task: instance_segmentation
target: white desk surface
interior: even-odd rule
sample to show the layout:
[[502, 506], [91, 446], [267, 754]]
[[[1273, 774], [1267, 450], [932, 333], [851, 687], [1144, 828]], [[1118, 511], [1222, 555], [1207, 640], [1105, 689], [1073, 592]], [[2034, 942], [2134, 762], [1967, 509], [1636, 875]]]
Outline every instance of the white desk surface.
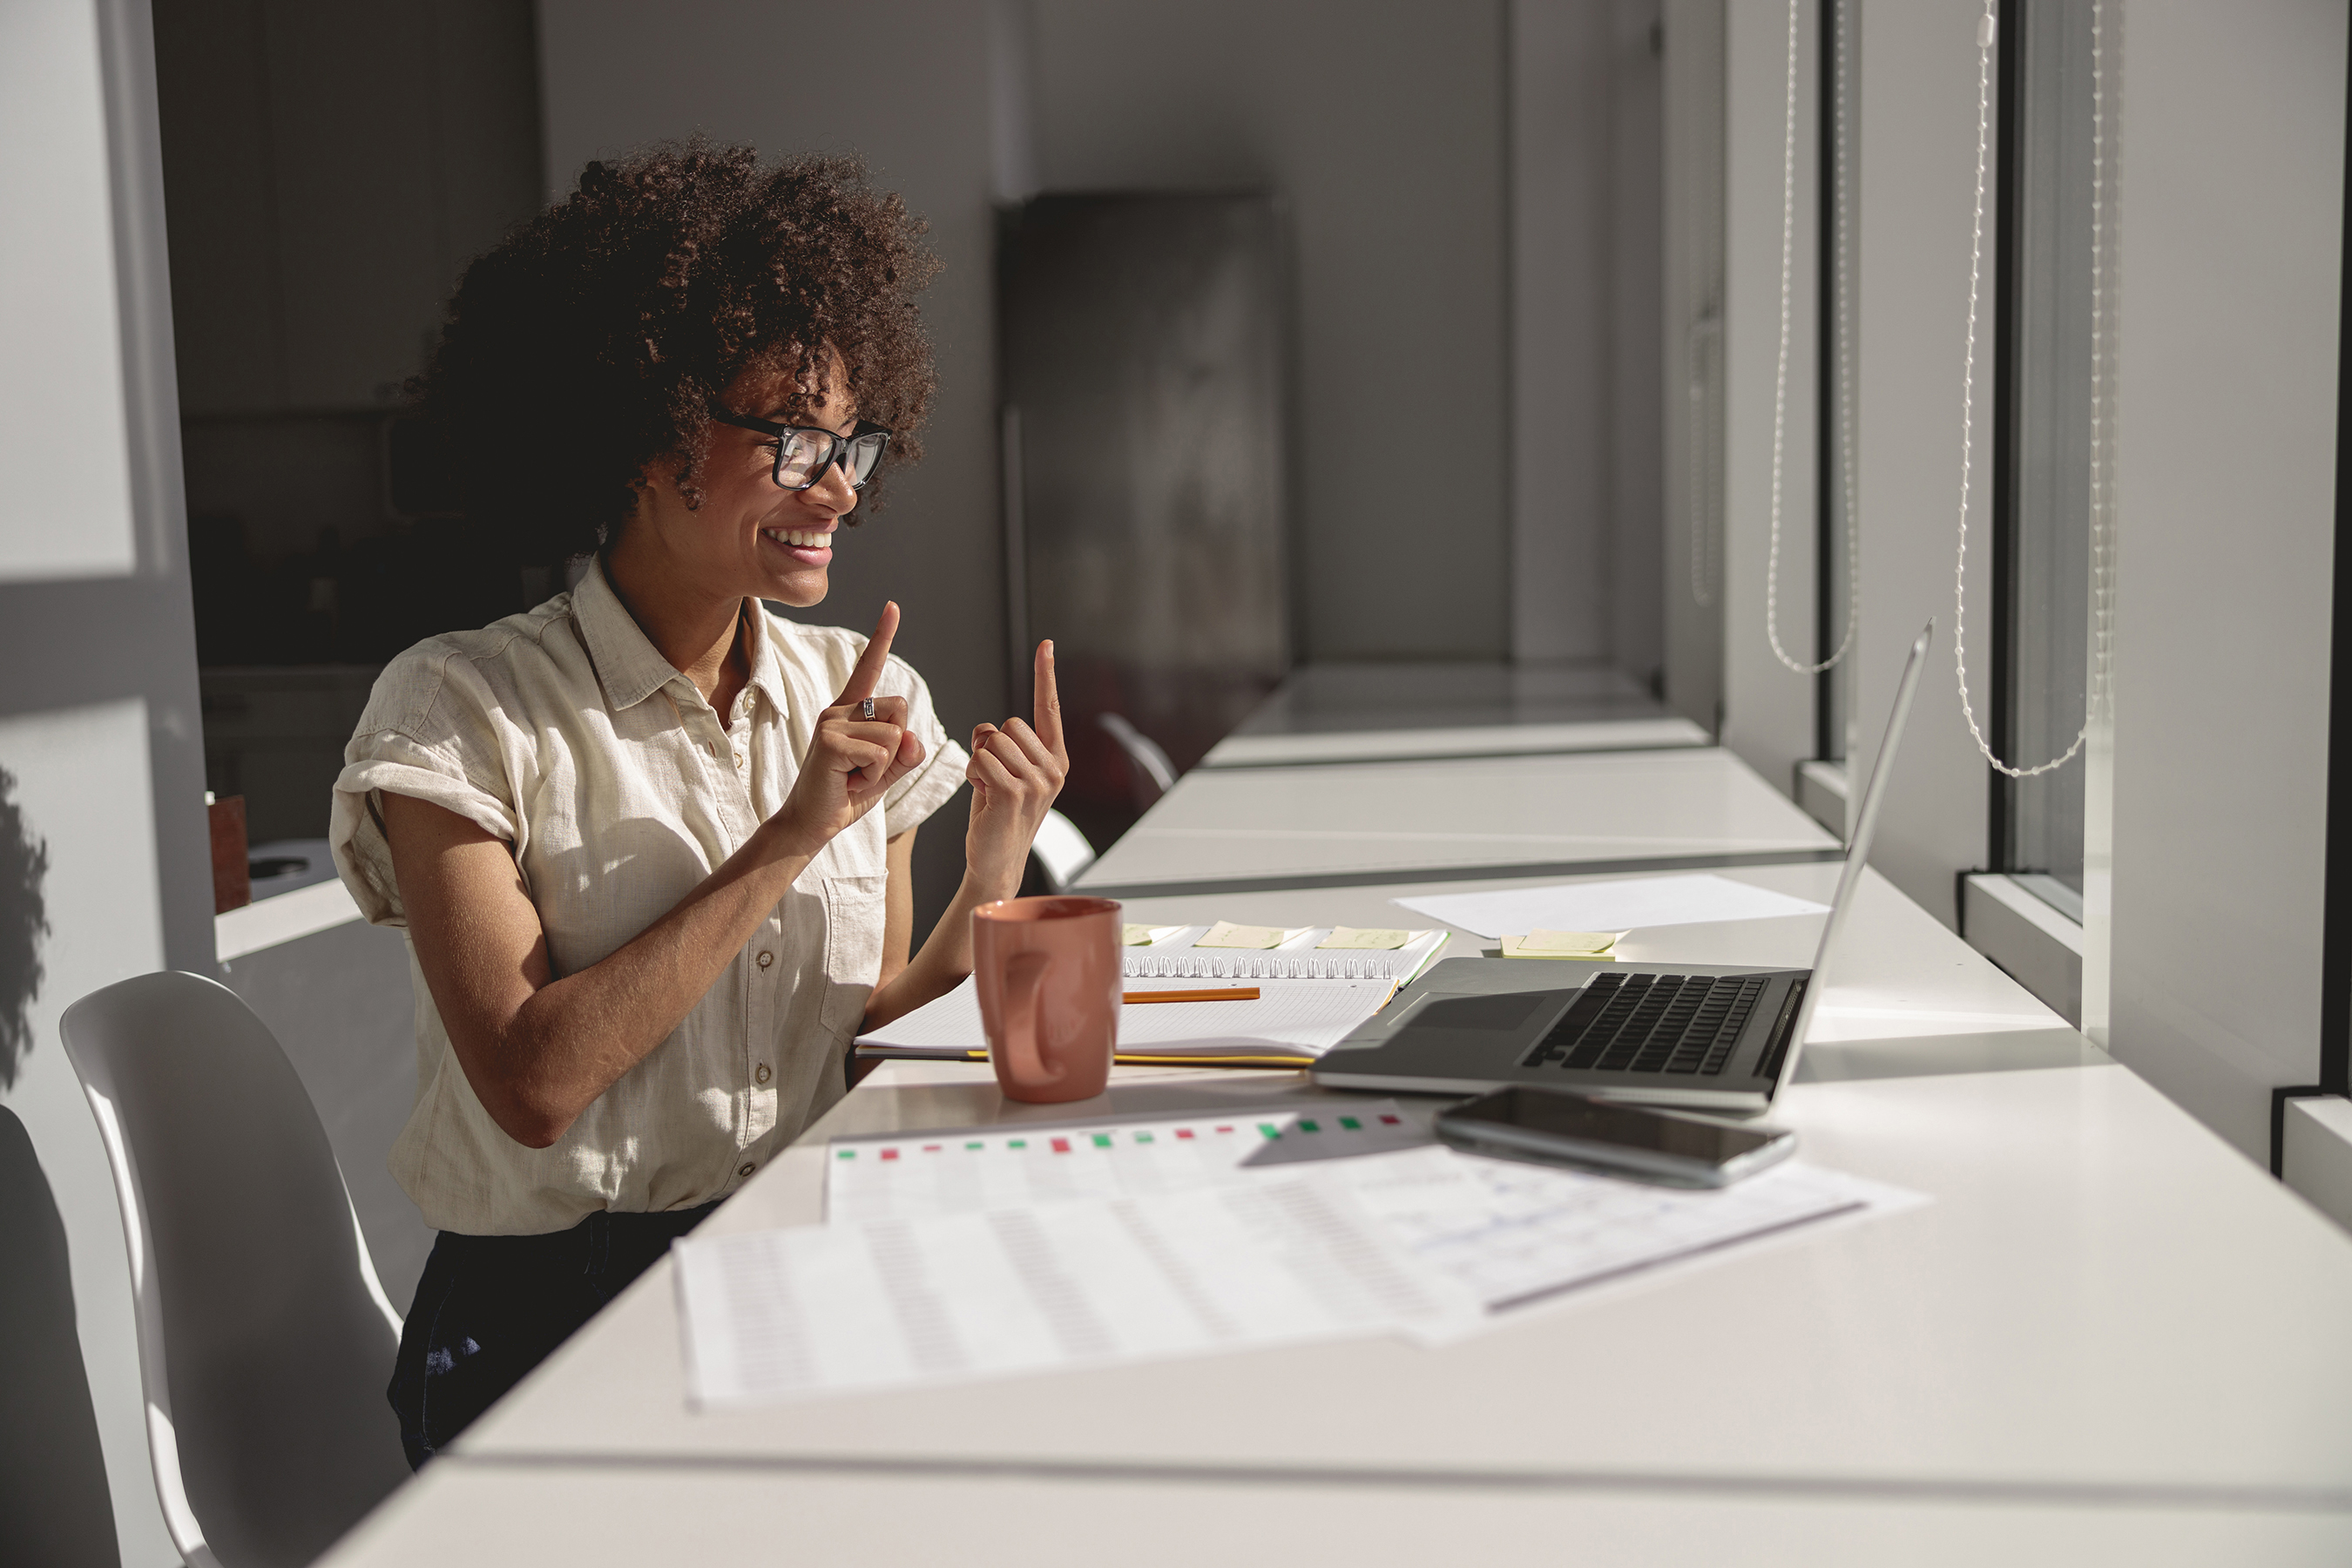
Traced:
[[1729, 752], [1710, 747], [1643, 752], [1375, 763], [1328, 766], [1199, 769], [1186, 775], [1077, 880], [1079, 890], [1176, 891], [1200, 886], [1298, 887], [1304, 882], [1380, 882], [1517, 867], [1531, 872], [1591, 866], [1638, 869], [1710, 860], [1836, 851], [1837, 840]]
[[[1774, 1118], [1800, 1131], [1806, 1158], [1931, 1195], [1922, 1209], [1822, 1225], [1564, 1297], [1484, 1336], [1438, 1352], [1373, 1340], [712, 1414], [686, 1408], [670, 1267], [660, 1264], [459, 1440], [457, 1463], [497, 1465], [499, 1485], [521, 1483], [523, 1468], [603, 1463], [608, 1488], [633, 1464], [663, 1465], [671, 1486], [709, 1466], [772, 1474], [826, 1464], [900, 1473], [912, 1508], [938, 1483], [906, 1468], [1013, 1465], [1068, 1478], [1352, 1480], [1368, 1490], [1627, 1491], [1636, 1512], [1687, 1493], [1790, 1500], [1941, 1495], [2029, 1509], [2128, 1508], [2352, 1516], [2352, 1241], [2060, 1021], [1874, 875], [1864, 882], [1846, 971], [1832, 974], [1822, 1035]], [[821, 1215], [824, 1138], [846, 1132], [1253, 1103], [1318, 1094], [1298, 1075], [1121, 1069], [1104, 1100], [1061, 1108], [1007, 1106], [982, 1068], [893, 1063], [864, 1085], [709, 1223], [722, 1232], [814, 1221]], [[1702, 962], [1805, 962], [1819, 917], [1637, 932], [1636, 955]], [[1149, 900], [1134, 915], [1368, 921], [1388, 894], [1425, 887]], [[1825, 897], [1833, 866], [1783, 866], [1732, 875]], [[959, 1521], [940, 1528], [963, 1554], [982, 1542]], [[1369, 1552], [1376, 1562], [1424, 1559], [1397, 1546]]]
[[1659, 1568], [1659, 1564], [1720, 1563], [1748, 1568], [1980, 1568], [1989, 1563], [2132, 1564], [2134, 1568], [2210, 1568], [2218, 1564], [2334, 1568], [2352, 1560], [2352, 1519], [2341, 1514], [1927, 1497], [1812, 1497], [1664, 1490], [1389, 1488], [1339, 1483], [1257, 1484], [993, 1473], [908, 1475], [851, 1469], [493, 1465], [458, 1461], [434, 1465], [326, 1558], [320, 1568], [562, 1563], [576, 1568], [677, 1563], [957, 1564], [966, 1568], [1032, 1568], [1058, 1563], [1112, 1563], [1123, 1568], [1202, 1568], [1210, 1563], [1473, 1563], [1500, 1568]]
[[1202, 767], [1221, 768], [1676, 748], [1710, 746], [1713, 739], [1704, 728], [1678, 715], [1547, 722], [1519, 722], [1255, 734], [1237, 732], [1220, 741], [1202, 759]]

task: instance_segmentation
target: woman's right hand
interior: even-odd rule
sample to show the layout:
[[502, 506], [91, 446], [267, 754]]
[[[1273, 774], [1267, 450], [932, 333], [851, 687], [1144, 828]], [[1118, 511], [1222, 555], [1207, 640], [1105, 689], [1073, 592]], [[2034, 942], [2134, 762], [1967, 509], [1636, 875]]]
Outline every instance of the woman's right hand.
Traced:
[[[783, 804], [763, 826], [783, 853], [813, 857], [841, 832], [860, 819], [897, 782], [922, 763], [926, 753], [922, 742], [907, 727], [908, 709], [906, 698], [876, 695], [900, 616], [896, 602], [886, 604], [875, 632], [836, 702], [823, 710], [798, 777]], [[873, 699], [874, 718], [863, 717], [862, 702]]]

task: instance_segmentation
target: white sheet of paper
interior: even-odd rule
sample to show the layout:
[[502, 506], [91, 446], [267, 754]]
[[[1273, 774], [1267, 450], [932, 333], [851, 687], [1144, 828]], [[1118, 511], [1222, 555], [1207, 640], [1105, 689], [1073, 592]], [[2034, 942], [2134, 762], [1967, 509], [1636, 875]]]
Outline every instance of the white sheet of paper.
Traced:
[[1827, 912], [1828, 906], [1706, 873], [1392, 900], [1404, 908], [1488, 938], [1538, 930], [1606, 931], [1679, 924], [1738, 921]]
[[1926, 1201], [1917, 1194], [1790, 1161], [1722, 1189], [1695, 1190], [1665, 1187], [1527, 1163], [1486, 1158], [1435, 1145], [1347, 1163], [1343, 1174], [1351, 1193], [1415, 1258], [1466, 1289], [1496, 1312], [1581, 1285], [1839, 1214], [1871, 1208], [1900, 1208]]
[[[1257, 982], [1259, 1000], [1155, 1004], [1120, 1009], [1118, 1048], [1202, 1054], [1250, 1054], [1320, 1055], [1378, 1010], [1394, 988], [1385, 978], [1356, 980], [1265, 980]], [[860, 1038], [861, 1043], [920, 1049], [969, 1050], [986, 1047], [975, 984], [969, 978], [950, 993]], [[1187, 989], [1183, 978], [1129, 981], [1129, 989]]]
[[1134, 1196], [1299, 1174], [1334, 1161], [1430, 1144], [1431, 1135], [1403, 1115], [1394, 1100], [1232, 1109], [1149, 1120], [1060, 1124], [1000, 1124], [965, 1130], [834, 1139], [827, 1149], [826, 1216], [830, 1222], [910, 1219], [1079, 1198]]
[[1042, 1205], [1032, 1209], [827, 1226], [678, 1241], [677, 1276], [690, 1397], [703, 1406], [729, 1405], [1387, 1331], [1444, 1337], [1468, 1331], [1480, 1309], [1460, 1288], [1414, 1262], [1337, 1186], [1298, 1179], [1203, 1188], [1154, 1197]]

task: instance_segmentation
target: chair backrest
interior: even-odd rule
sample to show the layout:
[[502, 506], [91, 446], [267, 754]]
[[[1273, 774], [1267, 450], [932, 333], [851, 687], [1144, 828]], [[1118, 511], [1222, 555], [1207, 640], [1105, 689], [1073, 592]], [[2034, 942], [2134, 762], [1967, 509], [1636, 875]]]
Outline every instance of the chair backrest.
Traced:
[[1072, 884], [1096, 859], [1097, 854], [1080, 828], [1060, 812], [1049, 809], [1039, 826], [1031, 849], [1051, 890], [1056, 894], [1066, 892]]
[[233, 1568], [310, 1563], [409, 1474], [386, 1395], [401, 1321], [383, 1296], [316, 1109], [269, 1030], [231, 991], [198, 975], [162, 972], [122, 982], [83, 997], [63, 1014], [59, 1033], [94, 1111], [118, 1189], [130, 1255], [151, 1454], [168, 1529], [189, 1563]]
[[1128, 763], [1133, 784], [1132, 793], [1138, 810], [1146, 810], [1176, 784], [1179, 775], [1165, 750], [1120, 713], [1108, 712], [1097, 715], [1097, 724], [1114, 739]]

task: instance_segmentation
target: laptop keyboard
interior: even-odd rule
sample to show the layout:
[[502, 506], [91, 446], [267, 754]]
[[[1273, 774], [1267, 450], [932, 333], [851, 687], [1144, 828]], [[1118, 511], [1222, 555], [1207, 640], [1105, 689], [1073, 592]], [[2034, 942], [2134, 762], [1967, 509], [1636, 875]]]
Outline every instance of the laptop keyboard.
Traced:
[[1588, 983], [1579, 999], [1521, 1063], [1527, 1067], [1557, 1066], [1562, 1069], [1707, 1075], [1721, 1074], [1769, 977], [1601, 973]]

